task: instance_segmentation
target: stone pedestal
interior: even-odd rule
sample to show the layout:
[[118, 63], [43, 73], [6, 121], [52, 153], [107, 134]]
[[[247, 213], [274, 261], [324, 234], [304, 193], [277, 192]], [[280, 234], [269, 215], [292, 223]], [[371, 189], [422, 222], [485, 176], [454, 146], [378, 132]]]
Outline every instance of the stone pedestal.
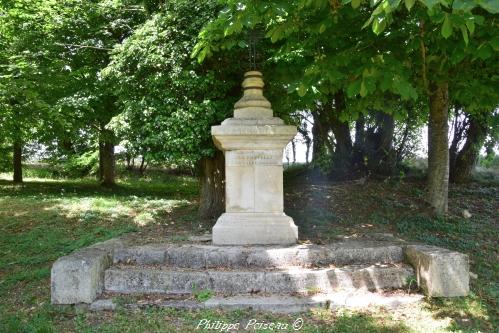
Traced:
[[219, 126], [213, 126], [211, 131], [215, 145], [225, 153], [226, 193], [226, 212], [218, 220], [213, 229], [213, 243], [220, 245], [267, 244], [289, 244], [296, 243], [298, 236], [298, 230], [292, 219], [283, 212], [283, 169], [282, 162], [283, 150], [287, 144], [297, 133], [296, 127], [285, 125], [281, 119], [273, 116], [270, 102], [263, 95], [263, 81], [261, 72], [251, 71], [246, 73], [243, 84], [244, 96], [235, 104], [234, 117], [227, 119]]

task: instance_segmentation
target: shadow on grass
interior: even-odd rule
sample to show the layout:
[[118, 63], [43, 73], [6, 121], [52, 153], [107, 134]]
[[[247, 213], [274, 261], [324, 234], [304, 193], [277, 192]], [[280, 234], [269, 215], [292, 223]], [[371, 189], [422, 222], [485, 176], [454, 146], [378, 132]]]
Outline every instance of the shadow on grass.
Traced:
[[433, 317], [437, 319], [451, 318], [451, 322], [449, 329], [453, 331], [466, 332], [493, 332], [495, 328], [499, 327], [497, 321], [496, 316], [492, 315], [491, 311], [495, 311], [494, 309], [490, 310], [477, 296], [473, 294], [467, 297], [431, 299], [428, 303], [428, 309], [433, 313]]
[[412, 332], [412, 330], [402, 322], [393, 320], [388, 317], [382, 318], [376, 318], [367, 314], [357, 313], [347, 313], [336, 318], [336, 321], [331, 325], [331, 329], [327, 331], [336, 333], [347, 332], [386, 333], [399, 333]]
[[173, 177], [170, 183], [151, 183], [144, 180], [123, 182], [110, 190], [90, 181], [60, 181], [52, 180], [28, 181], [21, 185], [14, 185], [11, 181], [0, 180], [0, 259], [0, 303], [9, 303], [22, 295], [14, 295], [14, 298], [6, 298], [11, 288], [19, 283], [29, 283], [49, 278], [51, 264], [58, 258], [80, 248], [134, 231], [147, 235], [152, 233], [158, 238], [181, 232], [190, 232], [198, 222], [195, 218], [197, 212], [195, 198], [197, 194], [197, 183], [194, 178], [182, 177]]
[[[217, 324], [221, 327], [225, 324], [237, 325], [238, 331], [259, 332], [271, 332], [275, 331], [288, 332], [298, 331], [307, 333], [316, 332], [345, 333], [400, 333], [413, 332], [404, 323], [398, 322], [389, 317], [372, 316], [368, 314], [349, 312], [338, 314], [334, 312], [323, 313], [320, 318], [310, 312], [306, 313], [287, 315], [276, 315], [246, 310], [227, 311], [215, 310], [201, 310], [196, 311], [150, 308], [140, 311], [119, 310], [111, 314], [107, 313], [88, 313], [76, 315], [71, 310], [65, 313], [50, 306], [45, 306], [37, 315], [32, 317], [27, 321], [23, 321], [19, 316], [11, 315], [0, 320], [0, 330], [7, 332], [48, 332], [59, 331], [65, 317], [67, 321], [65, 327], [70, 327], [79, 332], [161, 332], [224, 331], [220, 328], [215, 329]], [[303, 319], [303, 324], [299, 330], [294, 329], [293, 324], [297, 323], [298, 318]], [[265, 325], [273, 324], [280, 329], [266, 329]]]
[[126, 180], [118, 181], [116, 186], [109, 188], [100, 186], [97, 181], [88, 179], [78, 180], [28, 180], [20, 184], [16, 184], [11, 181], [0, 179], [0, 195], [19, 196], [31, 196], [35, 195], [58, 196], [63, 195], [80, 197], [87, 196], [100, 196], [104, 197], [115, 196], [131, 196], [133, 195], [143, 197], [147, 196], [152, 197], [174, 197], [191, 198], [198, 195], [198, 184], [196, 179], [189, 177], [173, 177], [173, 176], [160, 182], [152, 182], [145, 180]]

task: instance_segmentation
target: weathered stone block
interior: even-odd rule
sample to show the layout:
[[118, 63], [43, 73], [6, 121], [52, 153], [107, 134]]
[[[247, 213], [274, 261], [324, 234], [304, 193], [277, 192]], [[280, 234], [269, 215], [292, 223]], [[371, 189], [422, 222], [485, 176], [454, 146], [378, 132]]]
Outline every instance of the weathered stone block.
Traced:
[[59, 258], [52, 266], [51, 277], [51, 299], [53, 304], [65, 304], [92, 303], [103, 290], [104, 282], [104, 272], [112, 263], [112, 255], [109, 250], [97, 248], [87, 248], [67, 256]]
[[112, 311], [116, 310], [116, 304], [110, 299], [105, 299], [101, 300], [97, 300], [90, 304], [89, 309], [91, 311], [97, 311], [95, 312], [102, 311]]
[[248, 256], [249, 250], [248, 252], [242, 247], [232, 247], [234, 246], [221, 247], [207, 246], [205, 251], [206, 267], [207, 268], [226, 267], [224, 268], [242, 267], [246, 267], [246, 261]]
[[162, 264], [167, 261], [166, 256], [167, 250], [167, 246], [163, 245], [145, 245], [143, 246], [137, 246], [120, 248], [115, 250], [113, 258], [114, 263], [130, 263], [150, 265], [153, 264]]
[[[304, 246], [293, 245], [289, 247], [253, 247], [248, 253], [246, 264], [249, 267], [276, 267], [297, 266], [305, 262], [304, 267], [308, 263], [305, 259]], [[299, 250], [303, 248], [303, 252]], [[310, 257], [305, 258], [309, 259]]]
[[419, 245], [408, 245], [405, 249], [405, 255], [406, 259], [414, 268], [416, 272], [418, 284], [428, 296], [437, 297], [455, 297], [468, 295], [469, 291], [469, 261], [468, 256], [464, 254], [433, 246]]
[[296, 268], [284, 271], [267, 272], [265, 276], [265, 291], [268, 293], [289, 293], [300, 292], [302, 293], [311, 291], [316, 292], [329, 292], [332, 290], [328, 275], [329, 269], [321, 269], [313, 270]]
[[398, 289], [403, 288], [406, 286], [409, 279], [414, 276], [414, 271], [409, 265], [396, 265], [379, 264], [356, 270], [351, 273], [351, 278], [352, 286], [356, 289], [365, 289], [373, 291], [380, 291], [386, 289]]
[[387, 242], [357, 241], [350, 241], [346, 242], [341, 242], [330, 246], [330, 250], [326, 254], [328, 258], [326, 262], [332, 262], [338, 265], [382, 263], [388, 263], [401, 262], [403, 259], [403, 250], [401, 245], [391, 244]]
[[227, 294], [248, 293], [261, 292], [264, 290], [265, 272], [236, 271], [230, 271], [226, 272], [218, 271], [211, 271], [208, 273], [213, 284], [213, 290], [217, 292], [222, 292]]
[[169, 247], [166, 254], [166, 260], [167, 264], [173, 267], [186, 267], [193, 268], [197, 269], [206, 267], [206, 258], [205, 260], [206, 247], [202, 246], [183, 245], [177, 247], [173, 246]]
[[280, 244], [285, 245], [297, 243], [298, 235], [298, 229], [292, 218], [282, 213], [225, 213], [221, 215], [213, 229], [213, 243], [217, 245], [243, 245]]

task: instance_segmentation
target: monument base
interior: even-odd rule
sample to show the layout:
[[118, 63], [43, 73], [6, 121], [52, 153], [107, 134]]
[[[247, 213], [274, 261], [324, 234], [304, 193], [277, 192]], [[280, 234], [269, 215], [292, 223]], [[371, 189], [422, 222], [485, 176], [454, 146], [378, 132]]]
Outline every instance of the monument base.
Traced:
[[295, 244], [298, 239], [298, 228], [294, 223], [292, 218], [283, 213], [225, 213], [220, 216], [212, 230], [213, 236], [213, 244], [218, 245], [284, 245]]

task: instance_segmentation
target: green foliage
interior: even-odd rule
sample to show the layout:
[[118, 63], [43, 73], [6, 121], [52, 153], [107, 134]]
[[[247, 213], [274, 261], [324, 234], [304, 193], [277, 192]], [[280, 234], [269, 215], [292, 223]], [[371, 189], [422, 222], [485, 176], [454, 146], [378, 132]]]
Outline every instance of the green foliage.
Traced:
[[[57, 1], [35, 1], [18, 0], [0, 3], [0, 131], [8, 134], [1, 139], [10, 145], [14, 142], [24, 144], [35, 140], [56, 148], [61, 143], [73, 143], [80, 146], [84, 143], [86, 149], [100, 139], [107, 123], [119, 112], [112, 94], [113, 90], [102, 78], [100, 71], [109, 61], [110, 50], [130, 34], [134, 26], [144, 20], [144, 11], [134, 5], [139, 0], [93, 1], [68, 0], [62, 5]], [[68, 153], [56, 150], [58, 156]]]
[[209, 290], [195, 290], [194, 292], [194, 296], [198, 301], [203, 302], [207, 301], [208, 300], [213, 297], [214, 294], [213, 291]]
[[94, 175], [98, 172], [99, 166], [99, 155], [98, 151], [89, 151], [79, 155], [71, 155], [67, 160], [63, 161], [58, 161], [54, 167], [55, 168], [54, 173], [61, 176], [66, 177], [75, 178], [84, 177], [90, 175]]
[[460, 218], [448, 218], [438, 217], [432, 218], [425, 215], [415, 215], [406, 217], [397, 224], [397, 229], [400, 234], [405, 235], [410, 235], [411, 237], [426, 243], [444, 247], [450, 247], [465, 252], [470, 251], [475, 245], [472, 239], [466, 239], [465, 235], [475, 232], [476, 225], [473, 224], [468, 220]]
[[499, 170], [499, 155], [491, 154], [490, 155], [482, 158], [480, 158], [479, 163], [482, 166], [486, 168], [494, 169]]
[[314, 152], [314, 165], [318, 167], [322, 174], [326, 175], [331, 174], [332, 171], [334, 167], [332, 163], [332, 159], [331, 152], [330, 152], [325, 148], [327, 147], [321, 147], [323, 148], [316, 152]]
[[[39, 137], [43, 131], [41, 127], [50, 117], [48, 111], [48, 102], [54, 100], [50, 97], [53, 90], [54, 81], [45, 79], [51, 71], [51, 62], [49, 58], [51, 47], [46, 38], [46, 28], [54, 14], [52, 10], [53, 1], [29, 1], [20, 0], [0, 3], [0, 132], [4, 134], [0, 140], [9, 144], [15, 142], [25, 142], [33, 138]], [[54, 73], [52, 78], [57, 79], [58, 74]], [[54, 60], [53, 65], [58, 66], [58, 62]]]
[[0, 147], [0, 172], [4, 172], [9, 171], [12, 169], [12, 153], [11, 149], [8, 148]]
[[203, 25], [214, 17], [218, 7], [215, 2], [176, 1], [167, 3], [162, 10], [150, 18], [114, 51], [111, 62], [104, 72], [106, 79], [114, 83], [119, 101], [125, 112], [113, 120], [113, 126], [123, 140], [123, 144], [134, 154], [144, 154], [152, 159], [174, 162], [196, 161], [202, 157], [211, 155], [213, 149], [210, 133], [210, 126], [220, 122], [230, 114], [236, 96], [230, 96], [232, 90], [239, 91], [241, 71], [233, 56], [201, 66], [190, 58], [190, 52], [196, 41], [196, 36]]
[[[423, 103], [418, 113], [425, 115], [430, 83], [444, 80], [451, 83], [450, 91], [451, 99], [474, 110], [491, 110], [498, 104], [497, 90], [497, 57], [492, 52], [497, 36], [492, 15], [472, 7], [473, 11], [456, 2], [459, 8], [449, 13], [449, 3], [445, 1], [395, 1], [387, 0], [370, 2], [373, 9], [372, 13], [366, 10], [367, 1], [342, 1], [342, 5], [324, 1], [297, 1], [284, 4], [280, 1], [238, 1], [226, 0], [226, 7], [215, 20], [205, 26], [193, 51], [193, 55], [200, 61], [222, 50], [244, 47], [245, 31], [257, 27], [263, 27], [266, 37], [272, 44], [268, 61], [277, 69], [270, 69], [272, 78], [280, 65], [287, 68], [287, 74], [279, 78], [283, 85], [310, 109], [315, 101], [327, 100], [335, 91], [344, 90], [348, 97], [346, 110], [340, 119], [347, 120], [357, 119], [359, 113], [371, 108], [380, 109], [390, 113], [395, 110], [394, 116], [401, 119], [407, 116], [404, 108], [386, 109], [385, 100], [390, 96]], [[470, 1], [474, 4], [487, 7], [482, 1]], [[373, 33], [362, 26], [372, 25]]]

